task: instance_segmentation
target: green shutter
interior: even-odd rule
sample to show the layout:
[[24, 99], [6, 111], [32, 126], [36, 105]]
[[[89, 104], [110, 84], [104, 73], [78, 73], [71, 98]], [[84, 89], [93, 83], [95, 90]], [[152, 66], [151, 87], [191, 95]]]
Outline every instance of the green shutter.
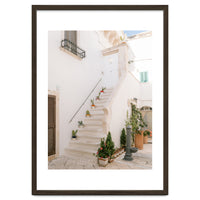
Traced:
[[140, 82], [143, 82], [143, 72], [140, 72]]
[[144, 72], [145, 80], [144, 82], [148, 82], [148, 72]]
[[148, 72], [140, 72], [140, 82], [148, 82]]

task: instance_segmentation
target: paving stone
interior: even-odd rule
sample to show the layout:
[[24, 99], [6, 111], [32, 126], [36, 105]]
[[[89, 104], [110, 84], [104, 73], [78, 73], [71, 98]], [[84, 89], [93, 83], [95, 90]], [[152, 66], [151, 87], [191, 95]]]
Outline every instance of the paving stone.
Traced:
[[56, 158], [48, 163], [48, 168], [51, 169], [101, 169], [103, 170], [110, 169], [151, 169], [152, 167], [152, 154], [151, 152], [152, 148], [152, 144], [144, 144], [144, 148], [143, 150], [139, 150], [137, 153], [133, 154], [132, 153], [133, 159], [132, 161], [127, 161], [123, 160], [125, 153], [122, 154], [118, 157], [111, 163], [110, 163], [105, 167], [100, 167], [97, 162], [97, 158], [93, 156], [88, 158], [82, 157], [62, 156], [60, 156]]

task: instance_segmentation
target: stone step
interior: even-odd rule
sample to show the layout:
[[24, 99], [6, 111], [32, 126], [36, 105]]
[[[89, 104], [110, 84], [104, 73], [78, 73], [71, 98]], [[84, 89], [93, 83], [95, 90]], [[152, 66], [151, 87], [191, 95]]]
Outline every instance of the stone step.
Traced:
[[92, 121], [93, 123], [85, 123], [85, 127], [79, 130], [82, 130], [80, 131], [89, 130], [87, 129], [92, 130], [100, 130], [101, 129], [102, 130], [103, 125], [102, 127], [103, 123], [94, 123], [96, 122], [98, 121]]
[[83, 139], [89, 141], [87, 140], [91, 141], [89, 142], [100, 141], [101, 138], [105, 138], [106, 136], [106, 134], [102, 133], [97, 133], [85, 132], [81, 132], [83, 133], [78, 133], [77, 135], [78, 139], [83, 140]]
[[96, 138], [102, 138], [106, 135], [102, 133], [104, 132], [99, 132], [101, 131], [97, 132], [91, 132], [85, 131], [87, 132], [80, 132], [77, 134], [78, 140], [80, 137], [80, 140], [83, 140], [81, 139], [85, 137], [93, 139], [94, 140]]
[[113, 88], [107, 88], [103, 91], [113, 91]]
[[97, 116], [99, 115], [95, 116], [96, 115], [89, 117], [87, 117], [83, 120], [85, 121], [89, 121], [94, 120], [98, 121], [102, 121], [106, 118], [103, 116]]
[[[103, 121], [94, 121], [90, 120], [92, 121], [88, 121], [84, 123], [85, 125], [85, 127], [90, 126], [102, 126], [103, 125]], [[82, 130], [82, 129], [81, 128], [81, 130]]]
[[95, 110], [99, 110], [99, 109], [103, 110], [105, 108], [105, 104], [103, 105], [104, 104], [99, 104], [98, 106], [98, 103], [94, 109], [90, 109], [94, 111]]
[[[103, 93], [100, 97], [100, 100], [98, 101], [107, 101], [109, 99], [110, 95], [103, 95]], [[97, 100], [96, 102], [98, 102]]]
[[[90, 111], [92, 116], [92, 112], [98, 111], [97, 112], [101, 111], [105, 112], [103, 111], [104, 107], [100, 106], [102, 107], [97, 106], [95, 109], [91, 109]], [[85, 117], [88, 118], [90, 117]]]
[[[106, 103], [102, 102], [98, 102], [94, 105], [96, 105], [96, 108], [101, 107], [105, 107]], [[96, 109], [91, 109], [94, 110]]]
[[89, 132], [93, 132], [91, 133], [95, 132], [96, 133], [104, 131], [103, 130], [102, 126], [94, 126], [90, 125], [92, 126], [88, 126], [82, 129], [80, 129], [79, 128], [78, 133]]
[[94, 109], [96, 110], [91, 110], [90, 114], [91, 112], [91, 115], [101, 115], [103, 118], [104, 112], [102, 109]]
[[102, 97], [107, 97], [107, 98], [111, 96], [112, 94], [112, 92], [103, 92], [105, 93], [101, 93], [100, 99]]
[[107, 103], [109, 98], [105, 99], [103, 99], [96, 101], [95, 100], [95, 105], [101, 103]]
[[[112, 93], [114, 91], [110, 89], [106, 89], [106, 91], [105, 89], [103, 94], [108, 93]], [[102, 94], [102, 93], [101, 92], [101, 94]]]

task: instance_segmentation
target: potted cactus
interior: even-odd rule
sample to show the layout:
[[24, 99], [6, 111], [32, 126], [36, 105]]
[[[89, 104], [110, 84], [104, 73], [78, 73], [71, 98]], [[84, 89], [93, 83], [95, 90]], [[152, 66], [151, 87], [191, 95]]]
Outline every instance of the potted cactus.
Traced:
[[91, 108], [94, 109], [95, 108], [94, 99], [91, 99]]
[[86, 112], [86, 117], [91, 117], [91, 115], [88, 109]]
[[72, 138], [74, 141], [77, 137], [76, 135], [78, 131], [78, 130], [72, 130]]
[[102, 88], [100, 92], [100, 93], [104, 93], [104, 90], [107, 88], [103, 87]]
[[84, 121], [78, 121], [78, 127], [80, 128], [84, 128], [85, 126], [83, 122]]
[[96, 101], [99, 101], [100, 100], [100, 96], [101, 92], [100, 91], [98, 96], [96, 96]]

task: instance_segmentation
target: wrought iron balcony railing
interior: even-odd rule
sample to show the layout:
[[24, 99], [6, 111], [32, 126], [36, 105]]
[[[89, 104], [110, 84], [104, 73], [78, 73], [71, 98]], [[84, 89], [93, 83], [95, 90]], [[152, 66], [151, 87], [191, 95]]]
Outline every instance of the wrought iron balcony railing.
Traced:
[[85, 51], [77, 46], [77, 45], [66, 39], [65, 39], [61, 41], [61, 47], [67, 50], [81, 58], [85, 58], [86, 56], [86, 55]]

